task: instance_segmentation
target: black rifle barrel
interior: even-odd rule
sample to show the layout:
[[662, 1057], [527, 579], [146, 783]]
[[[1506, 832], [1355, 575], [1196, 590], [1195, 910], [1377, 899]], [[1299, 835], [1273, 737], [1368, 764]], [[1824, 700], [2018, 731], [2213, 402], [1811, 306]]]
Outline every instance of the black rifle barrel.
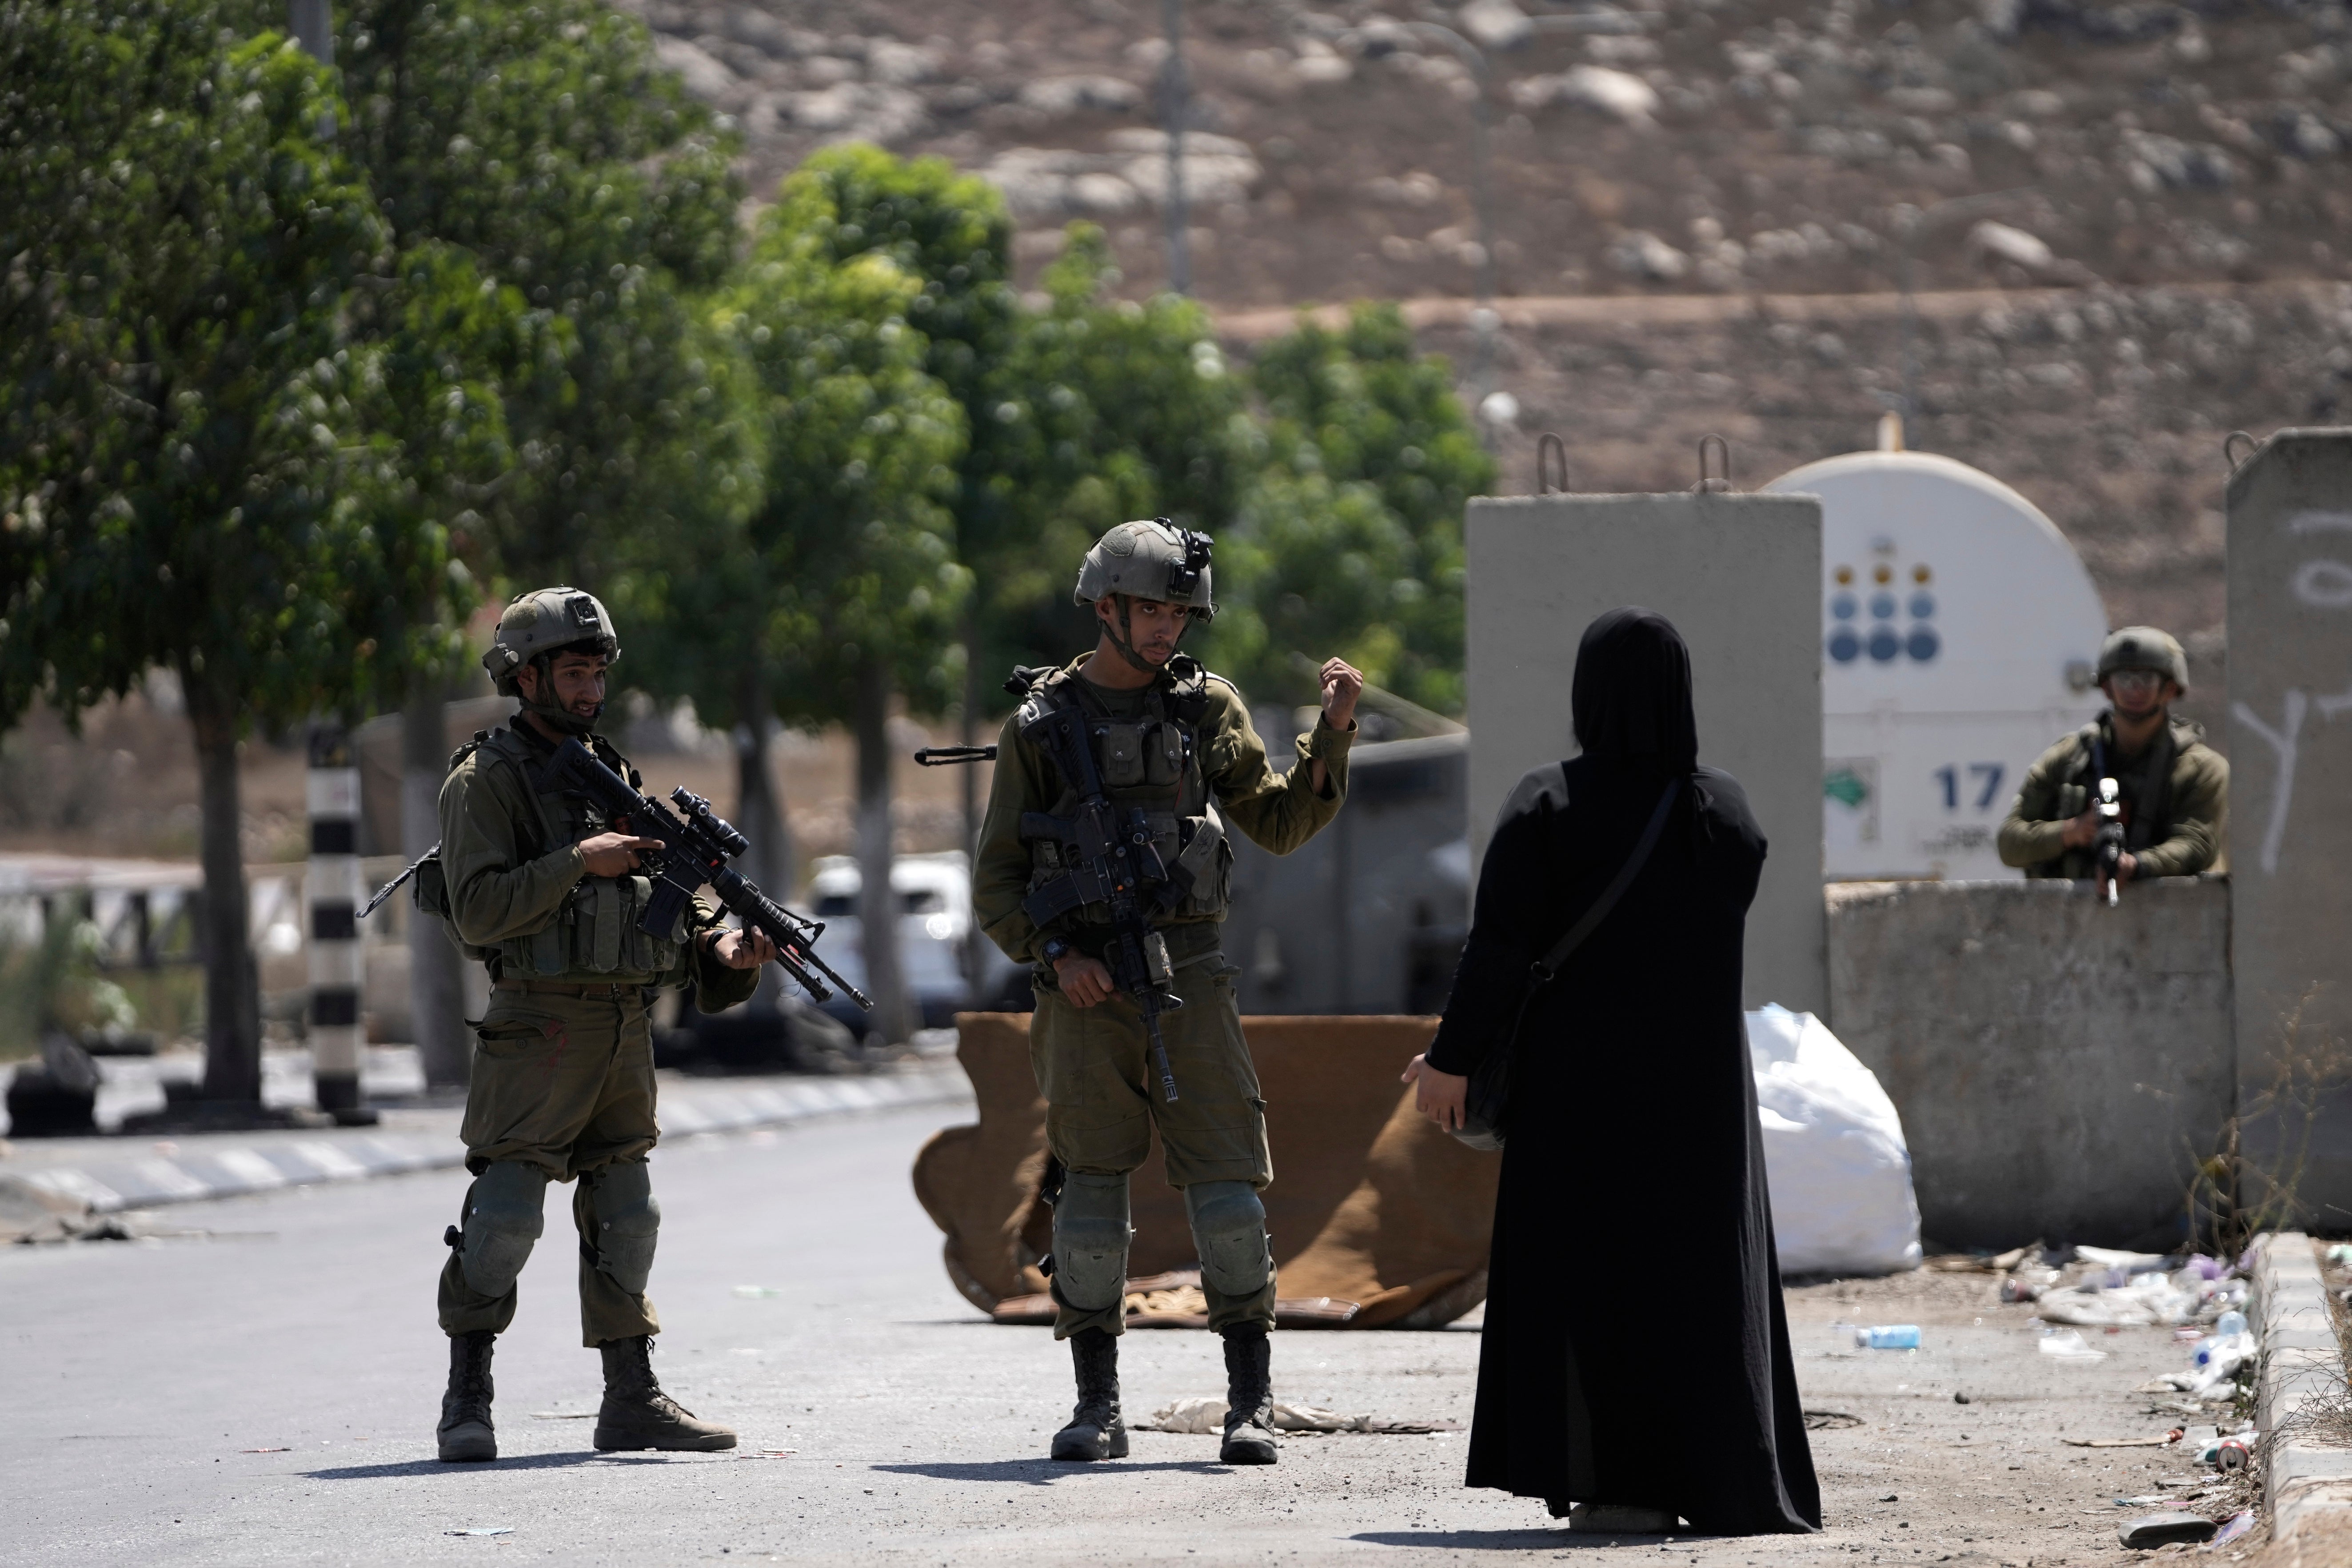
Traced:
[[[816, 956], [813, 944], [824, 929], [821, 923], [804, 921], [781, 906], [726, 863], [745, 846], [741, 833], [702, 805], [684, 818], [653, 796], [642, 795], [573, 737], [560, 749], [551, 770], [558, 779], [581, 788], [614, 816], [630, 816], [637, 836], [663, 840], [664, 849], [638, 851], [642, 861], [659, 875], [680, 903], [707, 883], [723, 907], [775, 942], [779, 964], [817, 1001], [825, 1000], [831, 993], [818, 975], [868, 1011], [872, 1001]], [[646, 929], [657, 932], [669, 927], [666, 916], [678, 906], [657, 894], [646, 915]]]

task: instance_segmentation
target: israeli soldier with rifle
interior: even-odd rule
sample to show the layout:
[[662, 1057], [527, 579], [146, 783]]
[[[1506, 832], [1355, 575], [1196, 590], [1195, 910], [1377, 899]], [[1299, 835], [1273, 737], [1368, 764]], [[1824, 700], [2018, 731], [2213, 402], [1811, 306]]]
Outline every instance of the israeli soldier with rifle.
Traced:
[[438, 1289], [440, 1327], [451, 1338], [451, 1372], [437, 1435], [442, 1461], [493, 1459], [491, 1346], [516, 1311], [516, 1279], [541, 1231], [548, 1184], [577, 1182], [572, 1207], [580, 1242], [579, 1288], [584, 1343], [602, 1353], [605, 1390], [593, 1437], [596, 1449], [730, 1449], [735, 1433], [691, 1415], [659, 1388], [649, 1361], [659, 1322], [646, 1293], [660, 1218], [646, 1158], [658, 1138], [648, 998], [660, 986], [691, 986], [700, 1008], [712, 1013], [747, 999], [778, 945], [760, 929], [726, 930], [713, 908], [646, 874], [666, 847], [559, 766], [567, 747], [635, 784], [636, 773], [596, 731], [618, 639], [600, 601], [572, 587], [523, 594], [506, 607], [484, 663], [501, 692], [521, 702], [512, 721], [457, 752], [440, 795], [441, 850], [417, 868], [419, 906], [445, 916], [466, 953], [488, 966], [492, 998], [478, 1027], [462, 1131], [472, 1177]]
[[2096, 678], [2111, 706], [2094, 721], [2054, 743], [2032, 764], [1997, 836], [1997, 847], [2004, 865], [2021, 868], [2029, 879], [2095, 880], [2105, 901], [2116, 904], [2122, 886], [2137, 879], [2193, 875], [2221, 865], [2226, 847], [2229, 777], [2228, 762], [2203, 742], [2201, 727], [2172, 715], [2171, 705], [2188, 691], [2186, 654], [2175, 637], [2155, 627], [2131, 626], [2109, 635], [2103, 646]]
[[1024, 702], [1003, 729], [975, 862], [974, 910], [987, 934], [1011, 957], [1034, 965], [1031, 1062], [1047, 1105], [1047, 1138], [1061, 1187], [1054, 1195], [1051, 1291], [1058, 1306], [1055, 1336], [1072, 1343], [1078, 1405], [1050, 1449], [1055, 1459], [1098, 1460], [1128, 1453], [1116, 1366], [1130, 1236], [1128, 1176], [1145, 1161], [1156, 1126], [1171, 1183], [1185, 1193], [1212, 1327], [1223, 1335], [1230, 1395], [1222, 1456], [1226, 1463], [1274, 1463], [1268, 1333], [1274, 1323], [1275, 1276], [1261, 1192], [1273, 1179], [1261, 1098], [1220, 935], [1230, 889], [1230, 826], [1278, 855], [1297, 849], [1335, 817], [1342, 803], [1361, 675], [1337, 658], [1320, 667], [1321, 714], [1286, 774], [1275, 774], [1240, 691], [1176, 649], [1185, 627], [1214, 615], [1208, 537], [1155, 519], [1115, 526], [1085, 557], [1074, 597], [1095, 613], [1097, 647], [1063, 668], [1017, 670], [1011, 687]]

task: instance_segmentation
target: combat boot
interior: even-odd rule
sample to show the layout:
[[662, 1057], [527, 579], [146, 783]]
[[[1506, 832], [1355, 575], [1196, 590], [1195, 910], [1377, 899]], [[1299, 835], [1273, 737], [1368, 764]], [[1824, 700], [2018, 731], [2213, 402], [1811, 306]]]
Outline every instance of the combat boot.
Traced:
[[451, 1337], [449, 1378], [437, 1432], [438, 1458], [443, 1462], [487, 1461], [498, 1458], [492, 1415], [493, 1387], [491, 1366], [495, 1333], [487, 1330]]
[[1055, 1460], [1087, 1461], [1126, 1458], [1129, 1450], [1128, 1433], [1122, 1419], [1117, 1366], [1118, 1337], [1102, 1329], [1086, 1329], [1070, 1337], [1078, 1398], [1071, 1422], [1054, 1436], [1050, 1457]]
[[1228, 1379], [1228, 1407], [1220, 1458], [1224, 1464], [1256, 1465], [1277, 1463], [1278, 1454], [1272, 1424], [1269, 1335], [1262, 1325], [1251, 1323], [1230, 1326], [1222, 1331]]
[[734, 1448], [738, 1436], [731, 1429], [694, 1417], [659, 1387], [650, 1364], [651, 1335], [638, 1335], [600, 1343], [606, 1385], [593, 1437], [596, 1450], [647, 1450], [710, 1451]]

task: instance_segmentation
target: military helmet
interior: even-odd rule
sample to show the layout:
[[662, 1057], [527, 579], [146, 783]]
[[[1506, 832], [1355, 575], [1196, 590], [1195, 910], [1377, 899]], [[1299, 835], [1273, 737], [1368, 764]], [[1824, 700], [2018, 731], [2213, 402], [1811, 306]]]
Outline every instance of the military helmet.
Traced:
[[619, 658], [620, 647], [609, 616], [596, 596], [570, 586], [551, 586], [516, 596], [502, 612], [492, 644], [481, 659], [501, 696], [519, 696], [515, 673], [536, 657], [580, 645], [582, 652], [592, 647], [610, 662]]
[[2113, 633], [2105, 640], [2097, 668], [2097, 677], [2102, 681], [2119, 669], [2150, 669], [2169, 679], [2185, 693], [2189, 687], [2187, 660], [2181, 644], [2169, 634], [2151, 626], [2127, 626]]
[[1210, 563], [1212, 542], [1209, 535], [1178, 528], [1166, 518], [1125, 521], [1109, 530], [1084, 557], [1074, 592], [1074, 604], [1090, 605], [1111, 594], [1183, 605], [1192, 618], [1205, 622], [1215, 616]]

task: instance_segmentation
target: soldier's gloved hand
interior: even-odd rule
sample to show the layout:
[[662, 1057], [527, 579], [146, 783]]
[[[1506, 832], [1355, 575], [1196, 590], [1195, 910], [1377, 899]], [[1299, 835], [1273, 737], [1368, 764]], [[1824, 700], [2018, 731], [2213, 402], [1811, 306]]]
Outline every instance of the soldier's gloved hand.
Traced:
[[719, 935], [712, 947], [713, 955], [725, 966], [736, 969], [756, 969], [777, 957], [775, 945], [766, 933], [756, 930], [744, 931], [728, 930]]
[[1108, 999], [1114, 990], [1112, 975], [1108, 966], [1099, 960], [1078, 953], [1066, 954], [1055, 964], [1055, 971], [1061, 992], [1073, 1005], [1082, 1008], [1091, 1007]]
[[1355, 708], [1365, 683], [1363, 674], [1336, 656], [1321, 666], [1319, 679], [1324, 723], [1335, 731], [1347, 731], [1352, 723]]
[[664, 849], [664, 841], [618, 833], [604, 833], [582, 840], [579, 845], [587, 874], [595, 877], [616, 878], [639, 868], [638, 849]]

